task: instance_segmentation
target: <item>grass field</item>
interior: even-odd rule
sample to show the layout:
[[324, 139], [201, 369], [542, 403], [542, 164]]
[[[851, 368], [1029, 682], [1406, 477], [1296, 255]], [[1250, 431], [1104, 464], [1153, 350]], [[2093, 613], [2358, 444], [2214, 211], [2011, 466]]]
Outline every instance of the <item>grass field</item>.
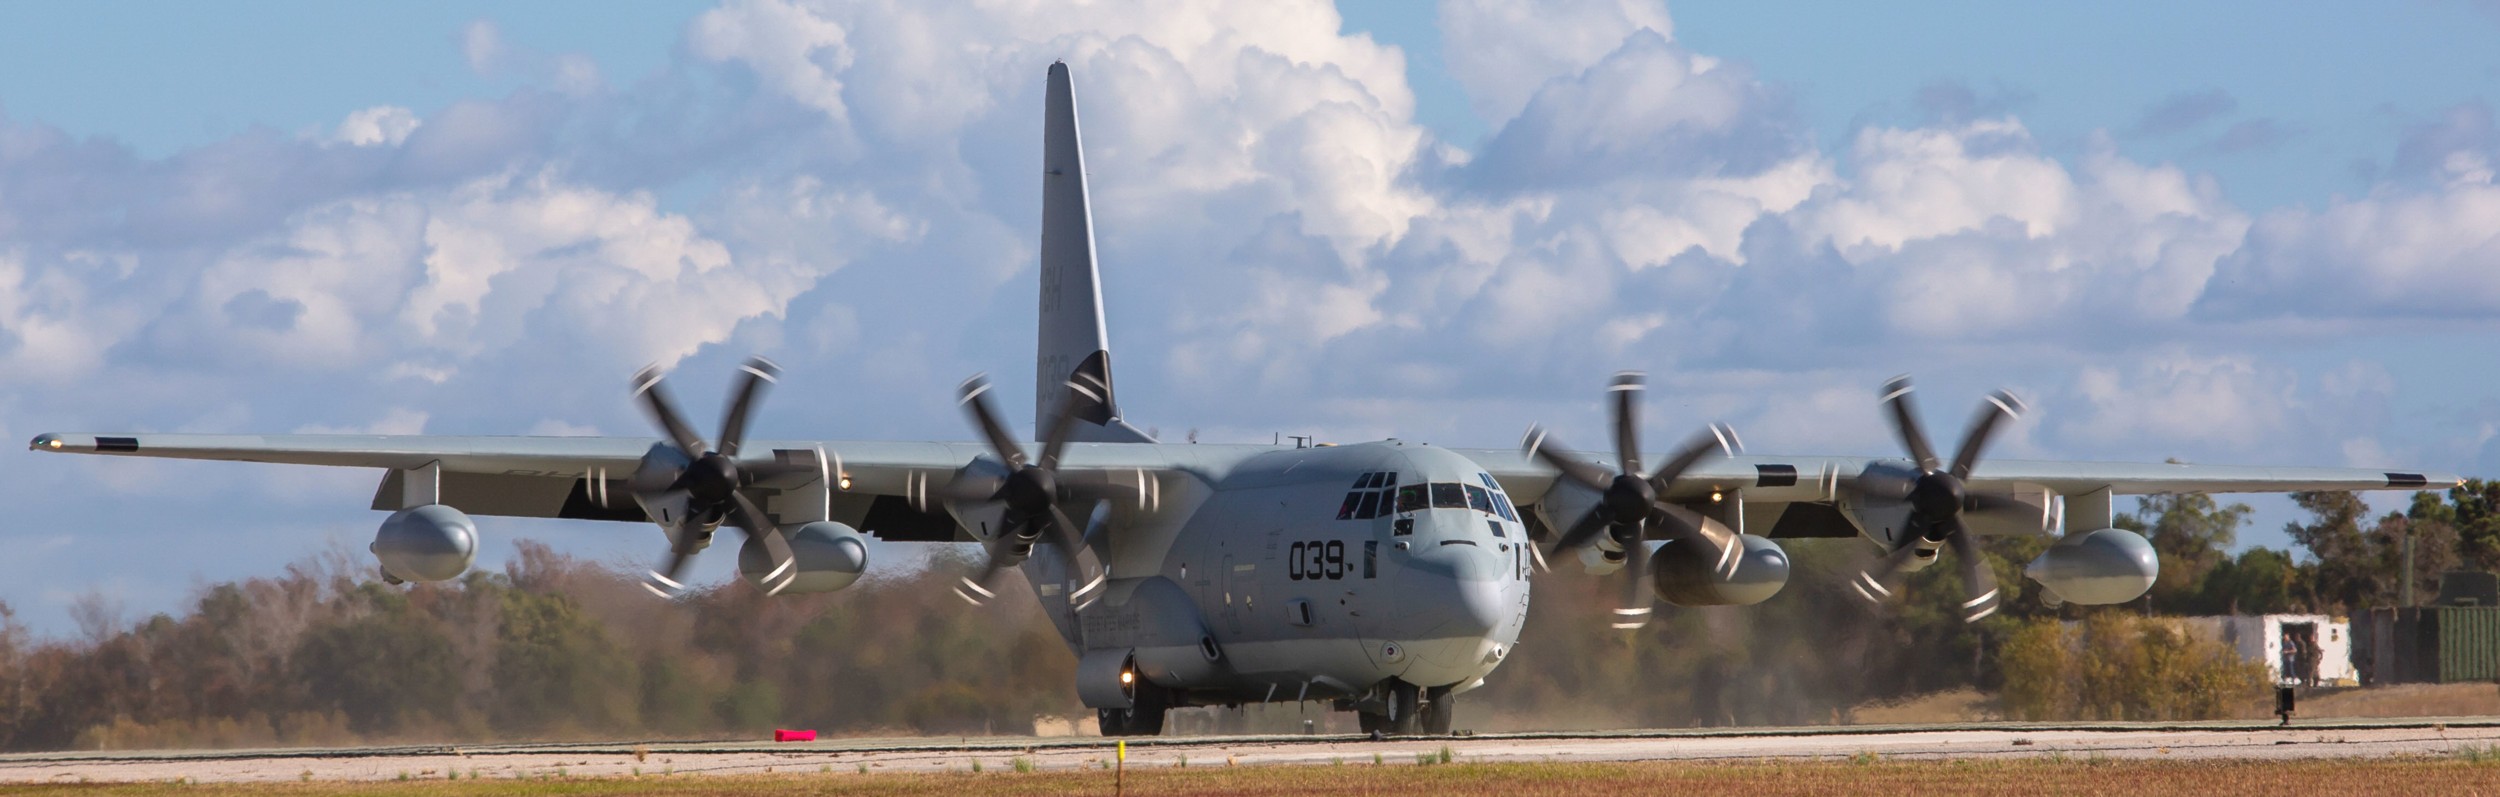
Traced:
[[[1445, 795], [1463, 794], [1603, 796], [1688, 793], [1745, 795], [1890, 794], [2008, 795], [2299, 794], [2500, 794], [2500, 748], [2437, 758], [2200, 762], [2035, 759], [1979, 762], [1857, 760], [1837, 762], [1738, 764], [1643, 763], [1375, 765], [1368, 760], [1336, 766], [1206, 767], [1130, 771], [1124, 791], [1139, 795]], [[0, 795], [454, 795], [458, 796], [632, 794], [683, 795], [843, 794], [984, 797], [991, 795], [1110, 795], [1115, 787], [1113, 772], [1020, 772], [992, 770], [988, 772], [726, 776], [205, 785], [175, 784], [52, 784], [0, 787]]]

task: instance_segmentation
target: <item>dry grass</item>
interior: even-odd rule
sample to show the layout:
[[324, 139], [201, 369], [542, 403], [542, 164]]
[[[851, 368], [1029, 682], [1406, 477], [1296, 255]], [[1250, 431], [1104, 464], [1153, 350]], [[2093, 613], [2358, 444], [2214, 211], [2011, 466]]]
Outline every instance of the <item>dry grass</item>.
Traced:
[[[2417, 684], [2349, 689], [2314, 695], [2303, 694], [2297, 708], [2300, 719], [2500, 716], [2500, 685], [2485, 683]], [[2003, 720], [1996, 697], [1966, 688], [1859, 706], [1851, 711], [1851, 720], [1858, 725], [1901, 724], [1944, 724]], [[2264, 701], [2248, 705], [2238, 716], [2244, 718], [2271, 717], [2271, 694]]]
[[[2348, 760], [2194, 762], [2048, 758], [2010, 761], [1883, 761], [1867, 755], [1852, 761], [1743, 764], [1503, 764], [1287, 766], [1230, 769], [1144, 770], [1127, 773], [1127, 792], [1142, 795], [1273, 795], [1306, 794], [1424, 795], [1481, 794], [1587, 796], [1673, 793], [1739, 793], [1754, 797], [1818, 794], [2107, 794], [2134, 797], [2156, 794], [2500, 794], [2500, 751], [2487, 756]], [[1099, 771], [1023, 773], [996, 771], [979, 774], [848, 774], [428, 782], [243, 784], [239, 785], [117, 784], [0, 787], [0, 795], [61, 794], [89, 796], [179, 793], [203, 795], [563, 795], [625, 793], [667, 795], [747, 795], [799, 793], [981, 797], [992, 795], [1100, 795], [1113, 793], [1113, 774]]]
[[1888, 702], [1866, 704], [1853, 709], [1851, 715], [1853, 722], [1860, 725], [1881, 724], [1941, 724], [1994, 721], [2002, 719], [1995, 697], [1966, 688], [1934, 693]]

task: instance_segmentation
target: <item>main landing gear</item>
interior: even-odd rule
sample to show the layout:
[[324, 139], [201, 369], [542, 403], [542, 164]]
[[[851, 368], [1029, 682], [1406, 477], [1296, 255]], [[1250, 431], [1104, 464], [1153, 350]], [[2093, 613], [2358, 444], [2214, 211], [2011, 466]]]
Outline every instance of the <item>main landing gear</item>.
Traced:
[[1385, 736], [1446, 735], [1453, 730], [1455, 698], [1448, 686], [1425, 688], [1394, 679], [1384, 686], [1384, 704], [1380, 712], [1358, 711], [1359, 727], [1365, 733]]
[[1134, 689], [1131, 707], [1124, 709], [1098, 708], [1098, 723], [1100, 734], [1105, 737], [1138, 736], [1155, 736], [1161, 733], [1170, 701], [1168, 691], [1140, 678]]

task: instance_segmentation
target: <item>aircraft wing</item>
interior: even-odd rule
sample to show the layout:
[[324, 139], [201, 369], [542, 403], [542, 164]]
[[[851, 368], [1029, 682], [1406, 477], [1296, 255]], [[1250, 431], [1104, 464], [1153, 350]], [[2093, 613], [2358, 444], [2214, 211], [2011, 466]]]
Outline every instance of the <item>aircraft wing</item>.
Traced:
[[[372, 505], [375, 510], [399, 510], [403, 473], [438, 464], [440, 501], [470, 514], [641, 522], [647, 519], [623, 484], [655, 442], [649, 437], [431, 436], [419, 435], [221, 435], [143, 434], [44, 434], [32, 440], [36, 451], [136, 457], [372, 468], [385, 470]], [[844, 486], [831, 492], [829, 515], [891, 541], [943, 541], [966, 539], [944, 511], [921, 511], [910, 498], [924, 496], [929, 483], [941, 484], [983, 452], [978, 445], [951, 443], [759, 440], [747, 444], [750, 459], [771, 458], [797, 467], [757, 485], [767, 490], [803, 486], [829, 475]]]
[[[2054, 461], [1989, 460], [1980, 462], [1966, 482], [1971, 489], [1983, 491], [2048, 490], [2061, 495], [2087, 495], [2104, 489], [2115, 495], [2376, 490], [2445, 490], [2463, 482], [2456, 474], [2370, 469]], [[1685, 500], [1706, 497], [1712, 490], [1743, 490], [1750, 501], [1830, 501], [1837, 488], [1851, 485], [1871, 462], [1892, 461], [1906, 467], [1908, 462], [1862, 457], [1746, 455], [1704, 461], [1685, 474], [1668, 497]], [[1553, 470], [1514, 451], [1470, 450], [1462, 452], [1488, 469], [1519, 502], [1534, 503], [1557, 480]], [[1579, 455], [1607, 469], [1613, 465], [1594, 455]]]

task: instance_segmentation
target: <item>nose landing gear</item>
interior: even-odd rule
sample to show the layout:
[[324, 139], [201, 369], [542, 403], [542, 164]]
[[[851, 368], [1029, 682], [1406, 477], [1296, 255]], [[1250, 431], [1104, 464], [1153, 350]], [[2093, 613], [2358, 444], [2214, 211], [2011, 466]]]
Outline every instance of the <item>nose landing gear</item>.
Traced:
[[1378, 710], [1358, 710], [1359, 726], [1364, 733], [1377, 736], [1448, 735], [1453, 729], [1455, 698], [1448, 686], [1424, 688], [1398, 680], [1392, 680], [1382, 685], [1383, 697]]

